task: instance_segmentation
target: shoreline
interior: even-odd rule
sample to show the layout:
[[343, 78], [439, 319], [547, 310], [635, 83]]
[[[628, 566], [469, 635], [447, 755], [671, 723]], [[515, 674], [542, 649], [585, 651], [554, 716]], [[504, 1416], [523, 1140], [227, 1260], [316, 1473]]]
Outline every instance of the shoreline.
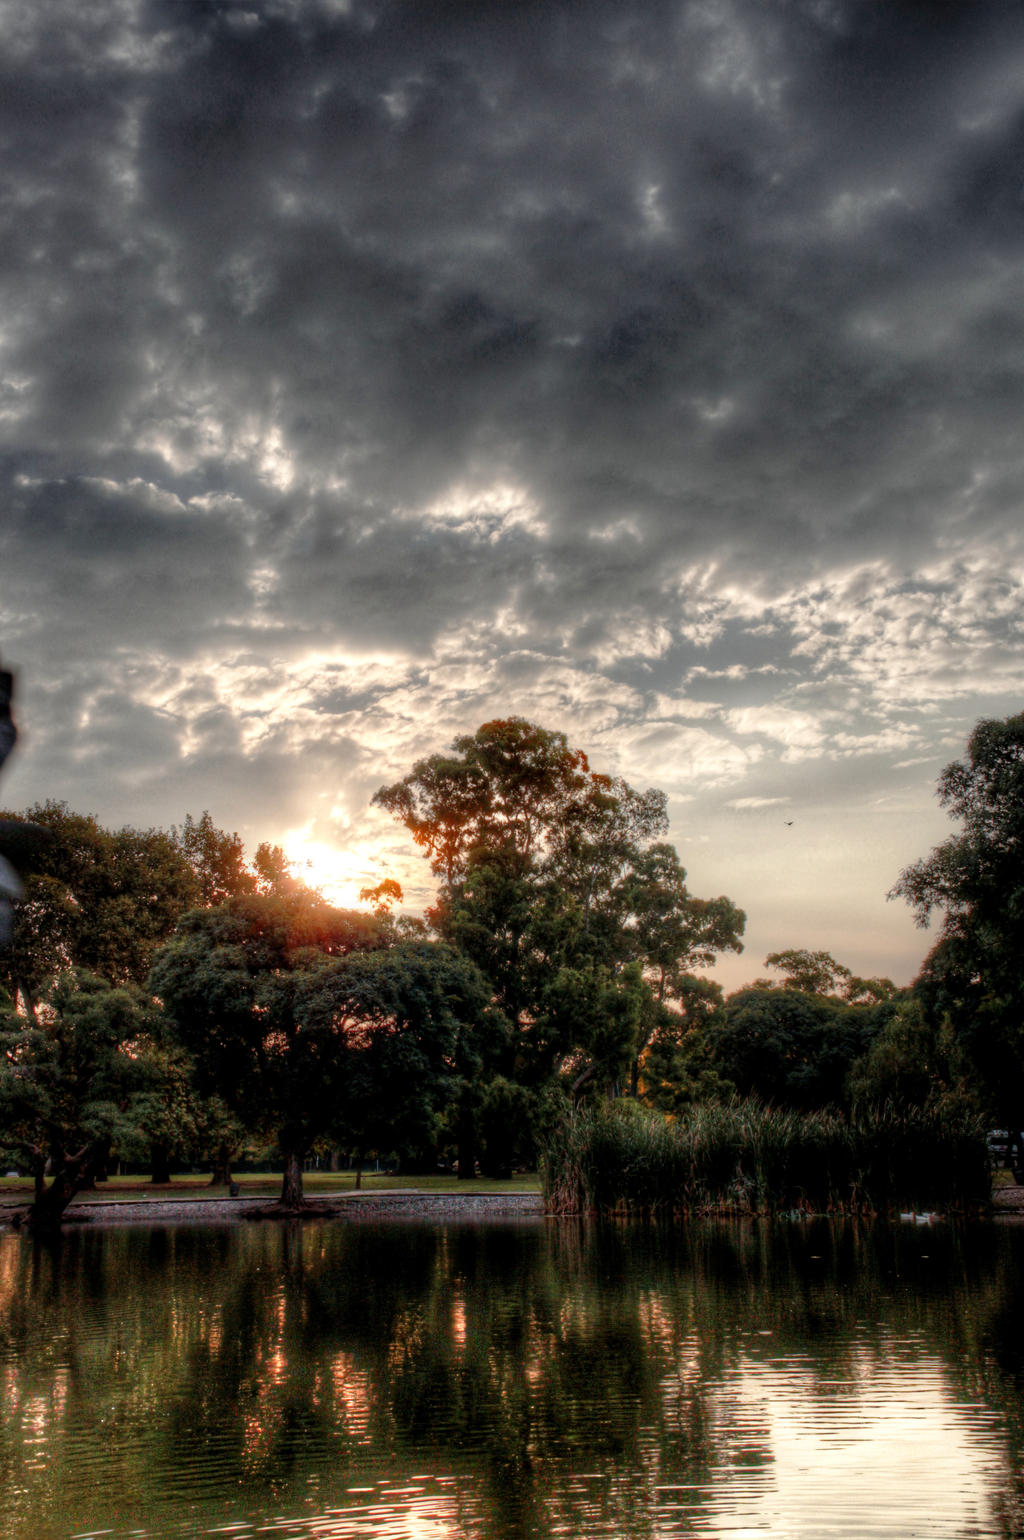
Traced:
[[[144, 1225], [233, 1225], [246, 1222], [277, 1222], [290, 1217], [302, 1221], [330, 1220], [348, 1223], [389, 1221], [406, 1222], [534, 1222], [545, 1219], [542, 1197], [537, 1193], [505, 1192], [476, 1193], [464, 1192], [433, 1193], [413, 1188], [373, 1192], [337, 1192], [307, 1196], [304, 1213], [288, 1217], [277, 1211], [274, 1199], [268, 1195], [183, 1199], [167, 1196], [73, 1203], [66, 1211], [60, 1229], [104, 1228]], [[1024, 1185], [993, 1190], [991, 1218], [1002, 1220], [1024, 1220]], [[24, 1212], [27, 1205], [5, 1204], [0, 1207], [0, 1232], [22, 1233], [11, 1221], [15, 1212]]]
[[[294, 1217], [301, 1220], [329, 1219], [349, 1223], [385, 1219], [435, 1222], [442, 1219], [481, 1220], [534, 1220], [543, 1218], [543, 1204], [539, 1193], [432, 1193], [411, 1189], [393, 1189], [386, 1192], [338, 1192], [307, 1196], [305, 1213]], [[275, 1200], [265, 1195], [182, 1200], [168, 1197], [102, 1201], [68, 1206], [60, 1228], [73, 1229], [145, 1224], [181, 1224], [218, 1225], [265, 1220], [277, 1222], [286, 1217], [275, 1211]], [[0, 1231], [19, 1232], [9, 1216], [23, 1211], [27, 1204], [0, 1208]]]

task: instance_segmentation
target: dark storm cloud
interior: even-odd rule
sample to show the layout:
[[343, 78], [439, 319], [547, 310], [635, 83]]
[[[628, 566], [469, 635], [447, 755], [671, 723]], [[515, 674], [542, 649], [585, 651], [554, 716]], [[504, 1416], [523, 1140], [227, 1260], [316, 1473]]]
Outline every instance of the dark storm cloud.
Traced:
[[121, 485], [95, 476], [49, 480], [20, 477], [5, 488], [5, 510], [0, 540], [7, 601], [38, 617], [35, 644], [73, 659], [77, 651], [76, 640], [99, 632], [101, 646], [117, 649], [144, 645], [148, 651], [188, 656], [208, 644], [211, 636], [248, 613], [250, 598], [245, 583], [244, 538], [234, 519], [184, 507], [174, 495], [137, 481]]
[[[232, 438], [273, 425], [304, 473], [352, 476], [366, 498], [419, 503], [481, 467], [530, 482], [554, 523], [574, 528], [629, 515], [650, 535], [652, 560], [745, 542], [779, 520], [785, 547], [842, 536], [855, 508], [876, 541], [909, 463], [924, 462], [947, 495], [962, 479], [957, 426], [998, 445], [1021, 362], [1000, 321], [1020, 297], [1014, 277], [992, 272], [993, 248], [1020, 240], [1019, 121], [998, 97], [992, 52], [1022, 43], [1018, 26], [983, 4], [964, 12], [786, 5], [470, 7], [173, 5], [139, 12], [150, 48], [95, 58], [72, 47], [22, 63], [11, 112], [15, 153], [47, 211], [27, 218], [37, 279], [31, 329], [13, 359], [29, 381], [27, 433], [122, 443], [154, 421], [183, 458], [203, 461], [201, 424], [211, 419]], [[943, 515], [932, 498], [906, 499], [900, 522], [922, 538]], [[970, 282], [977, 291], [950, 322], [947, 289]], [[993, 369], [985, 338], [1003, 338], [1004, 367]]]
[[520, 709], [597, 741], [625, 774], [665, 784], [680, 807], [711, 792], [753, 808], [805, 790], [805, 766], [853, 764], [866, 798], [895, 765], [920, 759], [924, 780], [975, 713], [1008, 709], [1020, 688], [1020, 406], [1024, 359], [1024, 13], [999, 1], [866, 5], [857, 0], [726, 0], [433, 4], [377, 0], [10, 0], [0, 47], [0, 448], [5, 499], [0, 532], [0, 651], [24, 667], [25, 752], [9, 783], [106, 809], [123, 792], [141, 823], [213, 803], [223, 822], [354, 820], [379, 778], [497, 709]]

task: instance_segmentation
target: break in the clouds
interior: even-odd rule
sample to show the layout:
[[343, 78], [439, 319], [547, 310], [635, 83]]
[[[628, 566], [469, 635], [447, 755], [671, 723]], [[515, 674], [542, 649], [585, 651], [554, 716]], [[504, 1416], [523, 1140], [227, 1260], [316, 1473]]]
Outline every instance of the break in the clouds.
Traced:
[[861, 971], [911, 975], [927, 943], [883, 897], [900, 868], [945, 832], [930, 789], [976, 718], [1021, 708], [1024, 320], [1024, 12], [999, 0], [732, 0], [487, 3], [444, 0], [3, 0], [0, 309], [0, 653], [20, 669], [24, 747], [2, 793], [14, 805], [51, 795], [112, 822], [179, 824], [187, 811], [336, 860], [355, 884], [391, 871], [424, 899], [427, 876], [401, 833], [368, 808], [377, 785], [489, 716], [519, 712], [566, 731], [602, 765], [670, 793], [674, 835], [697, 892], [726, 891], [750, 912], [749, 953], [732, 976], [752, 976], [769, 947], [824, 945]]

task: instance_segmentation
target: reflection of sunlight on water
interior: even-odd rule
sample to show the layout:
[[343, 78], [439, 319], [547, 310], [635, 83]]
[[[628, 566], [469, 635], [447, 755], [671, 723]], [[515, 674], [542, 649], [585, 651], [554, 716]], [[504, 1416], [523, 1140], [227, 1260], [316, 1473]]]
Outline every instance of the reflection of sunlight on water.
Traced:
[[293, 1518], [275, 1517], [253, 1524], [245, 1522], [224, 1525], [204, 1532], [210, 1535], [224, 1535], [236, 1540], [247, 1540], [254, 1536], [289, 1536], [296, 1540], [341, 1540], [372, 1535], [380, 1540], [447, 1540], [460, 1533], [455, 1499], [443, 1489], [452, 1484], [453, 1478], [429, 1477], [420, 1485], [406, 1485], [396, 1489], [383, 1482], [378, 1487], [349, 1489], [353, 1496], [371, 1499], [342, 1509], [333, 1508], [319, 1514]]
[[1003, 1466], [998, 1446], [999, 1418], [985, 1405], [953, 1401], [942, 1362], [929, 1356], [881, 1365], [861, 1354], [834, 1380], [810, 1379], [804, 1359], [742, 1363], [713, 1394], [710, 1410], [727, 1457], [713, 1469], [711, 1484], [694, 1499], [671, 1488], [660, 1488], [658, 1535], [676, 1534], [675, 1522], [686, 1514], [688, 1532], [728, 1535], [734, 1540], [749, 1536], [888, 1536], [991, 1533], [991, 1496]]
[[[546, 1533], [624, 1540], [636, 1533], [655, 1540], [701, 1535], [756, 1540], [819, 1536], [903, 1540], [908, 1536], [995, 1535], [991, 1501], [1005, 1461], [1000, 1419], [985, 1403], [954, 1400], [943, 1362], [925, 1352], [907, 1358], [904, 1342], [884, 1363], [865, 1351], [853, 1356], [836, 1379], [822, 1378], [804, 1355], [765, 1361], [746, 1359], [709, 1390], [707, 1412], [719, 1458], [706, 1480], [658, 1480], [667, 1451], [649, 1447], [640, 1468], [611, 1475], [612, 1486], [638, 1480], [650, 1501], [642, 1528], [622, 1527], [622, 1515], [602, 1504], [610, 1472], [562, 1470], [550, 1494]], [[235, 1523], [206, 1532], [247, 1540], [254, 1535], [289, 1536], [296, 1540], [461, 1540], [488, 1535], [488, 1513], [481, 1509], [474, 1479], [461, 1476], [418, 1475], [347, 1488], [350, 1506], [332, 1506], [319, 1513]]]
[[886, 1293], [895, 1267], [912, 1272], [916, 1240], [873, 1232], [853, 1267], [822, 1280], [801, 1270], [803, 1232], [714, 1230], [712, 1256], [682, 1250], [686, 1238], [597, 1236], [590, 1256], [578, 1237], [541, 1229], [319, 1227], [302, 1231], [301, 1267], [277, 1230], [177, 1233], [174, 1252], [144, 1232], [96, 1235], [60, 1256], [60, 1290], [47, 1295], [20, 1240], [0, 1241], [0, 1265], [17, 1245], [22, 1266], [0, 1324], [7, 1334], [0, 1374], [0, 1533], [15, 1540], [51, 1535], [287, 1537], [292, 1540], [748, 1540], [993, 1539], [1019, 1533], [1019, 1381], [1024, 1232], [988, 1237], [990, 1256], [966, 1288], [961, 1270], [977, 1256], [949, 1236], [942, 1278]]
[[371, 1397], [367, 1376], [355, 1367], [348, 1353], [338, 1353], [330, 1364], [329, 1381], [331, 1394], [339, 1415], [339, 1424], [347, 1429], [352, 1436], [362, 1442], [366, 1439]]

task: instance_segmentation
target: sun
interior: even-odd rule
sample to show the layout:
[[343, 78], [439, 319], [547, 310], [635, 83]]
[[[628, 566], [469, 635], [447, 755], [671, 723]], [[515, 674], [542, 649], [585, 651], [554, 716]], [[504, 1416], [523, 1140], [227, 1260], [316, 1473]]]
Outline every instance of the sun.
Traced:
[[377, 884], [381, 879], [379, 863], [371, 850], [358, 844], [353, 848], [342, 849], [312, 836], [308, 827], [287, 831], [280, 842], [296, 878], [318, 891], [333, 905], [344, 908], [368, 907], [358, 899], [360, 890]]

